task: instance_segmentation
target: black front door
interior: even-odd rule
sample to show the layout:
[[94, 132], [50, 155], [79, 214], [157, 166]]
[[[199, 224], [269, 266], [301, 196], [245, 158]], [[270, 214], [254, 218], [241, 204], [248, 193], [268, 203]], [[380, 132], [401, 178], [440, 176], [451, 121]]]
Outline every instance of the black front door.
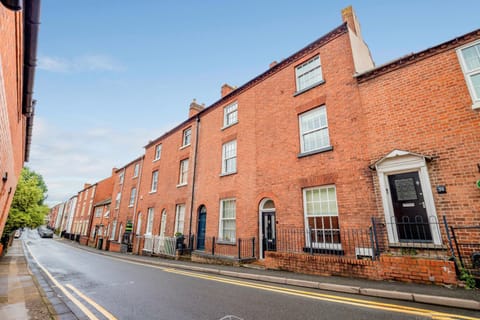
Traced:
[[204, 250], [205, 248], [205, 243], [206, 223], [206, 216], [207, 214], [205, 206], [202, 206], [199, 210], [198, 222], [197, 243], [197, 250]]
[[276, 251], [276, 245], [275, 222], [275, 212], [262, 212], [262, 236], [263, 248], [263, 252], [268, 251]]
[[432, 242], [432, 237], [422, 189], [419, 177], [418, 172], [410, 172], [408, 173], [396, 174], [388, 176], [392, 202], [394, 213], [394, 217], [388, 222], [396, 224], [398, 236], [400, 242]]

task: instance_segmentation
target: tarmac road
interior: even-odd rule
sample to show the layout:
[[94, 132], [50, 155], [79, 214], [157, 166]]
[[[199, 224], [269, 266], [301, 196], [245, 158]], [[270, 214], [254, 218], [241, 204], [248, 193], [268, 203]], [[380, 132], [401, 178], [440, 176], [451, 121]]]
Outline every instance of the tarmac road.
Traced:
[[472, 311], [429, 306], [408, 302], [402, 302], [315, 290], [282, 285], [274, 285], [170, 268], [134, 263], [95, 254], [74, 248], [54, 239], [40, 239], [36, 231], [26, 230], [22, 237], [30, 254], [32, 262], [37, 263], [56, 288], [60, 296], [72, 310], [78, 319], [241, 319], [441, 319], [472, 319], [477, 314]]

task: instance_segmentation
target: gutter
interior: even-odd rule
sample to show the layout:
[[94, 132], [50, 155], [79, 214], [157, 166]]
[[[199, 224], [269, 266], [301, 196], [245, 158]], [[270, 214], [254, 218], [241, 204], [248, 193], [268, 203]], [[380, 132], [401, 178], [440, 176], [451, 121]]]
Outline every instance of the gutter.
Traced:
[[1, 3], [7, 8], [13, 11], [17, 11], [21, 10], [21, 0], [1, 0]]
[[200, 117], [197, 113], [196, 120], [196, 131], [195, 142], [194, 157], [192, 184], [191, 198], [190, 207], [189, 230], [188, 239], [188, 243], [189, 249], [193, 249], [194, 248], [190, 248], [190, 241], [192, 233], [192, 224], [193, 210], [195, 191], [196, 170], [197, 164], [198, 145], [199, 141], [200, 121]]
[[[29, 158], [32, 132], [35, 100], [32, 99], [37, 55], [38, 36], [40, 13], [40, 4], [41, 0], [24, 0], [24, 54], [23, 87], [22, 108], [22, 112], [27, 118], [26, 124], [25, 151], [25, 155], [24, 160], [28, 162]], [[20, 8], [20, 0], [2, 0], [2, 4]]]

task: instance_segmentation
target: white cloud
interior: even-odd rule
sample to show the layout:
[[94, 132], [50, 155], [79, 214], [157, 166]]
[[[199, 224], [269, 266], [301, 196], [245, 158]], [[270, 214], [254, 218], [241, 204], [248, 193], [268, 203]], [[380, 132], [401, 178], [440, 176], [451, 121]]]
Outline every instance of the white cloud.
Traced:
[[38, 58], [38, 68], [52, 72], [68, 72], [70, 67], [70, 63], [64, 59], [56, 57], [42, 56]]
[[61, 127], [40, 117], [36, 117], [34, 128], [30, 160], [26, 165], [43, 176], [49, 190], [47, 201], [47, 205], [53, 205], [66, 200], [75, 195], [83, 188], [84, 183], [94, 183], [110, 176], [113, 167], [121, 167], [144, 153], [143, 147], [149, 140], [158, 137], [153, 132], [142, 128], [124, 129], [116, 129], [108, 127], [93, 127], [85, 125], [91, 129], [83, 131], [74, 131], [67, 127]]
[[110, 56], [102, 54], [87, 54], [71, 58], [65, 58], [50, 56], [39, 56], [38, 61], [38, 68], [45, 71], [61, 73], [80, 72], [105, 71], [122, 71], [126, 68], [120, 63]]

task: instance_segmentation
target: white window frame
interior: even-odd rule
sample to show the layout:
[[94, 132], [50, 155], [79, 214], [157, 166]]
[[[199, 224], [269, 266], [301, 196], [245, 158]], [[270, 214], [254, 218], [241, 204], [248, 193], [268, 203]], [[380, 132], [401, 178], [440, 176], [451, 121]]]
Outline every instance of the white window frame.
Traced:
[[[330, 140], [328, 121], [326, 110], [326, 105], [321, 106], [313, 109], [298, 115], [299, 122], [300, 138], [301, 153], [307, 153], [320, 151], [331, 147]], [[307, 149], [305, 141], [306, 136], [318, 133], [318, 132], [326, 131], [327, 143], [311, 149]], [[304, 128], [304, 125], [301, 123], [303, 118], [311, 116], [317, 114], [319, 126], [313, 129]]]
[[179, 179], [178, 186], [182, 186], [187, 184], [188, 180], [188, 172], [189, 162], [189, 158], [187, 158], [180, 161], [179, 174]]
[[134, 167], [134, 169], [133, 178], [139, 177], [138, 176], [139, 172], [139, 168], [140, 164], [138, 163], [136, 163]]
[[117, 222], [115, 219], [112, 223], [112, 227], [111, 232], [110, 240], [114, 240], [115, 239], [115, 235], [116, 231]]
[[[321, 61], [319, 55], [317, 55], [302, 63], [295, 68], [295, 72], [297, 92], [301, 92], [313, 87], [318, 84], [324, 82], [323, 77]], [[307, 77], [313, 77], [310, 79]]]
[[190, 127], [183, 130], [182, 139], [182, 147], [186, 147], [190, 145], [191, 144], [192, 134], [192, 128]]
[[156, 161], [160, 159], [161, 157], [162, 148], [162, 144], [158, 144], [157, 146], [156, 144], [155, 150], [154, 161]]
[[103, 207], [97, 207], [95, 210], [95, 217], [101, 217], [103, 211]]
[[[340, 235], [341, 229], [338, 221], [337, 220], [338, 228], [332, 228], [332, 217], [338, 220], [339, 218], [337, 195], [335, 185], [327, 185], [323, 186], [319, 186], [302, 189], [303, 196], [304, 216], [306, 242], [306, 246], [314, 248], [340, 250], [342, 249], [341, 242], [333, 242], [334, 235], [338, 235], [338, 238], [341, 239]], [[318, 190], [319, 194], [319, 199], [313, 202], [307, 201], [307, 192]], [[309, 214], [309, 207], [315, 210], [315, 206], [322, 211], [326, 208], [327, 211], [316, 214]], [[315, 228], [310, 229], [308, 218], [315, 218]], [[327, 195], [327, 199], [321, 199], [321, 192], [326, 189]], [[324, 219], [329, 219], [330, 228], [325, 228]], [[334, 193], [333, 200], [330, 196], [332, 188]], [[325, 240], [328, 236], [332, 239], [329, 241]], [[319, 224], [317, 226], [317, 219], [320, 219]], [[333, 207], [330, 202], [335, 202]]]
[[142, 219], [142, 213], [140, 213], [138, 214], [136, 230], [136, 235], [141, 235]]
[[[219, 241], [223, 242], [234, 243], [236, 242], [236, 199], [234, 198], [228, 198], [224, 199], [221, 199], [220, 202], [219, 226]], [[225, 203], [228, 202], [233, 202], [233, 212], [234, 216], [226, 218], [225, 215]], [[233, 232], [233, 236], [229, 237], [226, 236], [225, 222], [227, 221], [234, 221], [234, 228], [233, 230], [229, 230], [227, 231]]]
[[239, 103], [235, 102], [225, 107], [224, 108], [224, 119], [223, 128], [226, 128], [235, 124], [238, 123], [238, 104]]
[[480, 76], [480, 66], [471, 70], [469, 70], [462, 53], [465, 50], [469, 48], [474, 47], [477, 49], [477, 53], [480, 58], [480, 40], [478, 40], [463, 46], [457, 49], [457, 53], [460, 63], [467, 85], [469, 91], [473, 102], [472, 109], [480, 109], [480, 91], [477, 95], [472, 80], [472, 76]]
[[123, 184], [124, 180], [124, 176], [125, 172], [123, 170], [119, 175], [119, 184]]
[[137, 191], [136, 187], [134, 187], [131, 189], [131, 193], [129, 203], [129, 207], [133, 207], [135, 203], [136, 191]]
[[123, 225], [123, 223], [120, 224], [118, 239], [118, 242], [121, 243], [122, 241]]
[[121, 199], [121, 192], [118, 192], [116, 197], [115, 204], [115, 209], [118, 209], [120, 205]]
[[163, 211], [162, 209], [161, 222], [160, 231], [159, 235], [162, 237], [166, 236], [165, 235], [167, 220], [167, 213], [165, 209]]
[[175, 227], [174, 231], [174, 235], [178, 233], [179, 233], [183, 234], [184, 230], [185, 214], [185, 204], [177, 204], [176, 207]]
[[154, 218], [154, 208], [150, 207], [152, 208], [148, 208], [147, 220], [146, 231], [145, 230], [145, 235], [152, 235], [153, 226]]
[[152, 172], [151, 184], [151, 188], [150, 193], [156, 192], [158, 188], [158, 170]]
[[[222, 149], [222, 175], [232, 174], [237, 172], [237, 140], [233, 140], [223, 144]], [[228, 154], [229, 149], [231, 146], [234, 150]], [[230, 169], [229, 165], [231, 165]]]

